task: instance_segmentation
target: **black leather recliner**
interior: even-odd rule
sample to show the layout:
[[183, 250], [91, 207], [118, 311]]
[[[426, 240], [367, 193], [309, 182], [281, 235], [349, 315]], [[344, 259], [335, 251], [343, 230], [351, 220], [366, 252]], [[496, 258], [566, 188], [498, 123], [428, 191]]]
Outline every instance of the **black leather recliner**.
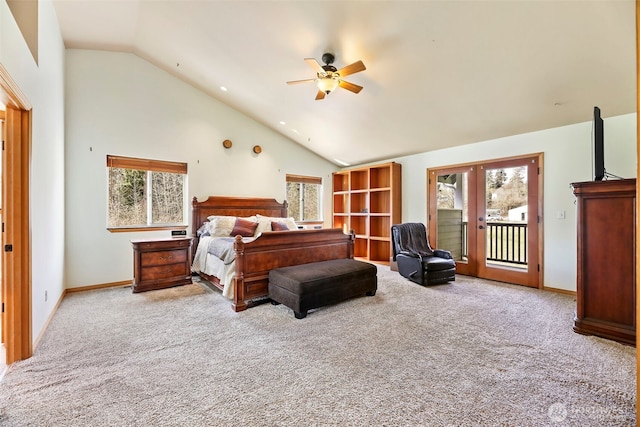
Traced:
[[456, 265], [450, 251], [439, 249], [432, 249], [429, 244], [425, 226], [421, 223], [404, 223], [391, 226], [392, 238], [393, 260], [397, 262], [399, 273], [413, 282], [423, 285], [443, 284], [455, 280]]

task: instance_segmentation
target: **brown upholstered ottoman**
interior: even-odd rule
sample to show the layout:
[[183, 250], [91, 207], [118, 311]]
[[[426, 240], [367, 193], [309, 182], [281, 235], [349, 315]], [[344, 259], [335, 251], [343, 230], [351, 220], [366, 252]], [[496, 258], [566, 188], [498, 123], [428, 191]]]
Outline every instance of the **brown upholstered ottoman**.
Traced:
[[273, 304], [281, 303], [292, 309], [296, 318], [301, 319], [306, 317], [308, 310], [343, 301], [347, 299], [365, 294], [369, 296], [375, 295], [377, 288], [377, 268], [373, 264], [352, 259], [337, 259], [274, 269], [270, 271], [268, 289]]

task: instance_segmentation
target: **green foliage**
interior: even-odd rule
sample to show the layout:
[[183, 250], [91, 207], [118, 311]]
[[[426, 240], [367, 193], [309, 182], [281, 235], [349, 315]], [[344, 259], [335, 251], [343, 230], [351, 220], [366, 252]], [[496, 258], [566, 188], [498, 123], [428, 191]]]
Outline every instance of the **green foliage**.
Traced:
[[115, 187], [115, 191], [114, 195], [119, 203], [123, 206], [131, 208], [141, 202], [145, 197], [145, 171], [126, 169], [110, 169]]
[[320, 185], [312, 184], [302, 184], [303, 190], [303, 220], [317, 220], [321, 218], [320, 211]]
[[301, 205], [300, 200], [300, 183], [292, 182], [287, 182], [286, 189], [287, 187], [288, 215], [293, 217], [296, 221], [301, 219], [300, 212]]
[[117, 168], [109, 168], [109, 213], [108, 226], [113, 227], [132, 225], [142, 225], [146, 224], [146, 171]]
[[169, 224], [184, 223], [183, 213], [184, 193], [184, 175], [164, 172], [152, 172], [152, 189], [151, 193], [152, 197], [152, 224]]
[[[143, 226], [150, 224], [181, 224], [185, 222], [183, 217], [184, 191], [184, 175], [164, 172], [152, 172], [122, 168], [109, 168], [108, 227]], [[149, 190], [151, 194], [151, 218], [147, 218], [147, 197]], [[148, 176], [150, 176], [151, 186], [147, 185]]]
[[527, 181], [527, 169], [523, 166], [513, 168], [489, 170], [487, 171], [486, 186], [486, 197], [487, 209], [499, 209], [502, 217], [507, 218], [509, 210], [519, 207], [527, 205], [528, 190]]
[[317, 220], [321, 219], [320, 207], [321, 199], [321, 185], [295, 182], [287, 182], [286, 188], [287, 190], [288, 215], [293, 217], [296, 221], [307, 220]]
[[496, 189], [501, 188], [504, 184], [507, 179], [507, 174], [504, 169], [498, 169], [493, 176], [493, 188]]

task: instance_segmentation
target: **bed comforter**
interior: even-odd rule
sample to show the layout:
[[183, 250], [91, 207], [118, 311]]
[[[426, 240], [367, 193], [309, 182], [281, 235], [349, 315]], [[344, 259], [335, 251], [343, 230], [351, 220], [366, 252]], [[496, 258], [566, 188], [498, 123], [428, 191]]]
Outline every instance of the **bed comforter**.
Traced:
[[[233, 299], [233, 288], [232, 284], [235, 271], [235, 262], [234, 237], [220, 237], [202, 236], [199, 241], [193, 261], [192, 266], [192, 271], [198, 273], [203, 273], [208, 275], [217, 277], [223, 286], [223, 296]], [[242, 239], [245, 243], [253, 241], [256, 237], [245, 237]]]

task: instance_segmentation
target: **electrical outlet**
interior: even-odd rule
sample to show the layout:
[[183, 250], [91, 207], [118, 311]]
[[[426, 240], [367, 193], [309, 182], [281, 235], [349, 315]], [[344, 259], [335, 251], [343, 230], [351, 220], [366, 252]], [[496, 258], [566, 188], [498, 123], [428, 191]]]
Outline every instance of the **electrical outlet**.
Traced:
[[561, 211], [557, 211], [557, 219], [565, 219], [566, 217], [565, 211], [563, 210], [559, 210]]
[[46, 289], [44, 294], [45, 300], [45, 302], [47, 302], [48, 296], [48, 292]]

